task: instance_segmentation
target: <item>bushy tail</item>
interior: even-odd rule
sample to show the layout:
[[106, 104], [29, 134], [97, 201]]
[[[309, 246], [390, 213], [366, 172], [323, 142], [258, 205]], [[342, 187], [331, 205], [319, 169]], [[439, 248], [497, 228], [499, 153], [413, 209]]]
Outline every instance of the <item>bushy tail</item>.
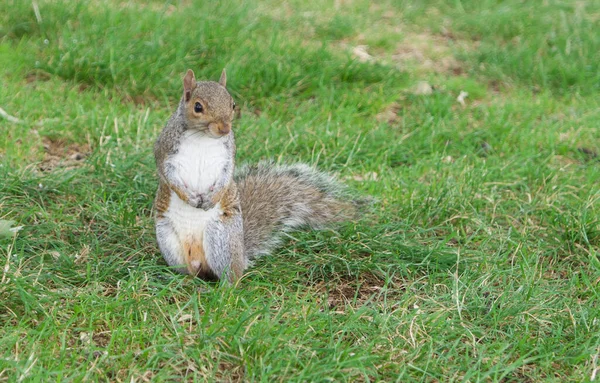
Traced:
[[247, 259], [251, 260], [259, 255], [266, 254], [278, 243], [281, 233], [302, 227], [323, 228], [329, 224], [346, 220], [356, 216], [356, 204], [341, 185], [329, 175], [319, 172], [304, 164], [284, 165], [277, 165], [267, 162], [262, 162], [257, 165], [240, 167], [235, 176], [240, 194], [244, 229], [244, 241]]

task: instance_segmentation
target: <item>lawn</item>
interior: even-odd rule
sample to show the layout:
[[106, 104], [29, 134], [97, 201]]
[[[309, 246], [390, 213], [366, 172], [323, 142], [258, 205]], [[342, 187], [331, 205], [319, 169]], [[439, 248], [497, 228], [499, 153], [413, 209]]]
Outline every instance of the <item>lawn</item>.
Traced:
[[[109, 381], [114, 382], [208, 381], [575, 382], [594, 380], [600, 373], [600, 30], [599, 1], [356, 0], [263, 2], [3, 0], [0, 9], [0, 381], [29, 382]], [[174, 273], [161, 258], [154, 236], [152, 204], [157, 184], [152, 145], [181, 96], [181, 78], [190, 67], [199, 79], [217, 80], [225, 67], [230, 91], [242, 111], [235, 123], [238, 164], [270, 159], [282, 163], [305, 162], [336, 175], [357, 195], [374, 199], [373, 206], [360, 219], [322, 232], [291, 232], [277, 252], [258, 261], [236, 285], [209, 283]]]

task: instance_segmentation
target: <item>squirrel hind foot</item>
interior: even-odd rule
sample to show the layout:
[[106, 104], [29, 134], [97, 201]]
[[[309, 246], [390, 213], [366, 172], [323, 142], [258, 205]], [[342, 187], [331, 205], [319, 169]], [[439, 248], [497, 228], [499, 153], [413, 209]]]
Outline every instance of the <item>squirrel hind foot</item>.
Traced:
[[201, 268], [195, 276], [196, 277], [205, 281], [210, 282], [218, 282], [219, 278], [209, 269], [205, 269]]

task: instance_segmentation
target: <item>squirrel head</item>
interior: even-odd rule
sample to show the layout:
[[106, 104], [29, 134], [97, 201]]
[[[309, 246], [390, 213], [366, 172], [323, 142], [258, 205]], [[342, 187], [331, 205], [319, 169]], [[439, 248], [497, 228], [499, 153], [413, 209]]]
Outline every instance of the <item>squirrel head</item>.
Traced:
[[223, 69], [219, 82], [209, 81], [196, 81], [193, 71], [189, 68], [183, 80], [183, 95], [184, 111], [189, 128], [205, 132], [213, 137], [218, 138], [228, 134], [231, 130], [234, 113], [236, 105], [226, 88], [226, 71]]

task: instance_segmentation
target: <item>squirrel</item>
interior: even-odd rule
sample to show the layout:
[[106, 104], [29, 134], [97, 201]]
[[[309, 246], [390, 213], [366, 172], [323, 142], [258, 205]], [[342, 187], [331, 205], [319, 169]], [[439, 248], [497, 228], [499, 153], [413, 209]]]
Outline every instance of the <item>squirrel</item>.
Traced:
[[317, 229], [355, 217], [355, 204], [334, 178], [305, 164], [281, 165], [264, 162], [234, 170], [236, 148], [232, 126], [236, 105], [226, 88], [226, 72], [224, 68], [219, 81], [196, 81], [193, 71], [189, 69], [183, 79], [183, 94], [177, 108], [156, 140], [154, 151], [158, 176], [158, 188], [154, 203], [156, 236], [159, 248], [166, 262], [180, 272], [209, 280], [226, 279], [233, 282], [239, 279], [257, 256], [267, 254], [278, 244], [281, 233], [305, 226]]

